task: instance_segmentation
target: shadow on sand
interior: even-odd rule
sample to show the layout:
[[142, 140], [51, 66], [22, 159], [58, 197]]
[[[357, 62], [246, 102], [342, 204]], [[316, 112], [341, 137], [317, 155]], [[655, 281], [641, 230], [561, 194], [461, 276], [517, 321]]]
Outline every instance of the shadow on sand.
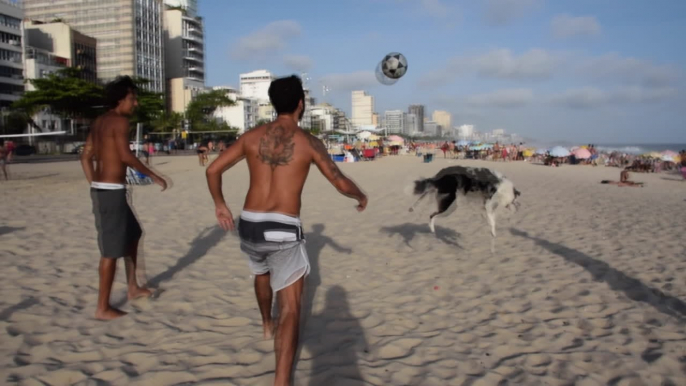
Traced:
[[608, 263], [594, 258], [574, 249], [542, 239], [531, 236], [526, 232], [511, 228], [510, 230], [513, 235], [529, 239], [533, 241], [538, 245], [563, 258], [586, 269], [592, 275], [594, 280], [606, 282], [612, 290], [622, 292], [629, 298], [635, 301], [643, 302], [653, 307], [660, 312], [678, 319], [683, 322], [686, 317], [686, 303], [677, 298], [668, 295], [657, 289], [647, 286], [639, 280], [631, 277], [612, 267]]
[[227, 232], [217, 226], [205, 228], [192, 242], [191, 246], [187, 253], [179, 259], [175, 265], [162, 272], [148, 280], [148, 286], [155, 288], [163, 282], [170, 280], [173, 276], [194, 263], [204, 256], [226, 236]]
[[0, 226], [0, 236], [25, 229], [25, 227], [14, 227], [4, 226]]
[[5, 321], [9, 319], [13, 313], [30, 307], [39, 303], [38, 298], [30, 297], [14, 305], [9, 307], [1, 312], [0, 313], [0, 321]]
[[[423, 225], [411, 223], [406, 223], [398, 225], [385, 227], [380, 228], [380, 232], [387, 233], [390, 237], [397, 234], [401, 236], [407, 246], [412, 247], [410, 243], [418, 234], [432, 235], [428, 225]], [[451, 229], [439, 226], [436, 226], [436, 238], [446, 244], [457, 247], [462, 248], [458, 243], [459, 233]]]
[[351, 312], [347, 297], [347, 292], [340, 286], [333, 286], [327, 290], [325, 308], [321, 313], [312, 315], [308, 325], [308, 332], [304, 337], [302, 344], [311, 354], [312, 368], [309, 385], [314, 386], [340, 384], [355, 386], [372, 385], [364, 380], [358, 365], [358, 361], [364, 354], [369, 352], [368, 344], [361, 324]]
[[[187, 253], [178, 260], [175, 265], [171, 266], [167, 270], [156, 275], [145, 282], [139, 282], [140, 284], [152, 289], [158, 288], [161, 283], [170, 280], [173, 276], [194, 263], [204, 256], [224, 238], [227, 232], [217, 226], [205, 228], [191, 243], [191, 246]], [[143, 238], [139, 245], [138, 263], [139, 269], [137, 275], [141, 272], [145, 272], [145, 262], [142, 251]], [[126, 301], [125, 297], [113, 303], [113, 307], [117, 308], [122, 306]], [[155, 297], [162, 292], [158, 291], [152, 296]]]
[[[306, 234], [306, 248], [310, 262], [310, 273], [305, 282], [301, 314], [300, 341], [293, 368], [298, 368], [302, 349], [306, 347], [312, 354], [312, 365], [313, 371], [310, 385], [322, 385], [321, 378], [340, 380], [344, 378], [351, 385], [365, 385], [357, 368], [357, 346], [352, 346], [350, 340], [365, 341], [364, 332], [355, 318], [351, 315], [347, 301], [347, 294], [342, 287], [336, 286], [328, 290], [325, 309], [319, 314], [313, 314], [314, 299], [321, 282], [319, 263], [322, 251], [327, 245], [339, 253], [352, 254], [354, 250], [340, 245], [330, 237], [324, 234], [325, 226], [321, 224], [314, 224], [311, 232]], [[331, 328], [344, 328], [336, 327], [338, 322], [344, 325], [345, 331], [336, 334]], [[327, 373], [315, 378], [315, 371]], [[334, 374], [328, 373], [335, 370]]]

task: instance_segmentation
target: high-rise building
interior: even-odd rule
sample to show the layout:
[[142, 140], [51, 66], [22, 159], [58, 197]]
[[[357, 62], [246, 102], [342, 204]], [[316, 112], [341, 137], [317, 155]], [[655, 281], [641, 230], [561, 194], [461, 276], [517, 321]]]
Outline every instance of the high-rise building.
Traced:
[[458, 136], [463, 139], [467, 139], [471, 138], [475, 134], [473, 125], [466, 125], [466, 124], [460, 126], [457, 131]]
[[372, 125], [378, 127], [379, 127], [381, 122], [380, 123], [380, 118], [378, 113], [374, 112], [372, 115]]
[[417, 129], [418, 132], [424, 132], [424, 124], [425, 120], [424, 111], [424, 105], [410, 105], [408, 109], [408, 113], [416, 115]]
[[0, 109], [8, 108], [15, 101], [19, 99], [24, 90], [22, 54], [23, 37], [22, 24], [23, 14], [21, 8], [13, 3], [6, 1], [0, 1], [0, 43], [2, 43], [0, 49]]
[[23, 0], [25, 16], [30, 19], [48, 22], [55, 20], [63, 21], [82, 33], [97, 39], [97, 65], [98, 79], [104, 83], [120, 75], [127, 75], [146, 78], [149, 82], [145, 87], [151, 91], [163, 92], [165, 87], [163, 40], [163, 4], [161, 0]]
[[452, 126], [452, 116], [449, 112], [445, 111], [437, 110], [433, 112], [433, 121], [435, 122], [443, 128], [445, 129], [453, 127]]
[[392, 110], [390, 111], [385, 111], [384, 118], [384, 126], [388, 133], [399, 134], [405, 133], [406, 113], [401, 110]]
[[364, 91], [352, 91], [352, 125], [354, 129], [361, 126], [368, 126], [373, 125], [372, 117], [374, 112], [374, 97], [369, 95]]
[[405, 122], [404, 133], [408, 135], [410, 135], [414, 134], [418, 132], [417, 125], [417, 118], [415, 114], [406, 114], [405, 117]]
[[431, 121], [427, 121], [424, 125], [424, 134], [428, 135], [429, 136], [440, 136], [441, 134], [441, 126], [436, 123], [438, 122]]
[[[169, 7], [164, 11], [165, 73], [167, 80], [167, 98], [168, 108], [172, 111], [182, 113], [197, 94], [205, 90], [204, 39], [203, 24], [202, 20], [189, 10], [182, 7]], [[196, 4], [192, 4], [191, 10], [195, 8]]]
[[277, 78], [266, 70], [258, 70], [248, 73], [240, 74], [239, 78], [240, 84], [240, 93], [242, 97], [255, 99], [263, 103], [269, 101], [268, 91], [272, 81]]
[[[36, 53], [33, 63], [40, 64], [43, 59], [38, 59], [39, 56], [44, 58], [43, 53], [47, 53], [54, 58], [64, 59], [62, 66], [79, 68], [82, 79], [95, 83], [97, 79], [97, 42], [95, 38], [82, 34], [63, 22], [52, 22], [46, 23], [28, 20], [24, 22], [26, 55], [30, 56], [32, 52]], [[42, 77], [39, 73], [36, 77]]]

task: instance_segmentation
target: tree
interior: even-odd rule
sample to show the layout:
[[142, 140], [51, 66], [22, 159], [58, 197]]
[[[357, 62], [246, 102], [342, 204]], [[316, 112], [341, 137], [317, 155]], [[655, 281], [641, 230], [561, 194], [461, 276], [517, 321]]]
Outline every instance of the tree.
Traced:
[[153, 123], [160, 117], [164, 115], [165, 105], [163, 94], [149, 91], [145, 88], [149, 82], [149, 80], [142, 78], [134, 78], [133, 80], [138, 88], [137, 101], [138, 99], [138, 105], [131, 119], [132, 126], [138, 123], [143, 123], [144, 132], [155, 130]]
[[188, 105], [186, 111], [186, 119], [190, 121], [192, 131], [210, 131], [215, 125], [217, 121], [210, 116], [220, 107], [226, 107], [235, 105], [235, 102], [229, 98], [227, 90], [213, 90], [198, 94]]
[[182, 113], [172, 112], [168, 113], [161, 114], [152, 122], [153, 132], [168, 132], [180, 129], [184, 119]]
[[6, 114], [3, 114], [2, 118], [3, 122], [1, 132], [6, 135], [17, 134], [22, 134], [27, 127], [30, 121], [26, 114], [22, 112], [18, 111], [10, 111]]
[[25, 92], [20, 99], [12, 104], [13, 109], [21, 111], [30, 117], [43, 108], [49, 107], [52, 113], [68, 119], [85, 118], [93, 118], [102, 112], [103, 98], [103, 91], [101, 86], [79, 78], [80, 70], [75, 68], [64, 68], [44, 78], [32, 79], [28, 81], [34, 86], [35, 90]]

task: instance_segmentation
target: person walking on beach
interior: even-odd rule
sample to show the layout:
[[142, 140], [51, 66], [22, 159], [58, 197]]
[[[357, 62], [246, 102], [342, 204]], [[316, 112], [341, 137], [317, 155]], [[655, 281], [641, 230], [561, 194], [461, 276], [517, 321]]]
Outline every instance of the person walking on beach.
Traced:
[[686, 150], [682, 150], [680, 153], [680, 171], [685, 182], [686, 180]]
[[367, 207], [367, 197], [350, 179], [344, 176], [328, 154], [325, 146], [321, 141], [298, 126], [305, 109], [304, 93], [301, 81], [296, 75], [272, 81], [268, 92], [270, 100], [278, 115], [274, 121], [256, 128], [243, 134], [210, 165], [206, 172], [209, 190], [214, 201], [217, 220], [223, 229], [232, 231], [235, 227], [232, 213], [226, 204], [222, 192], [222, 174], [242, 159], [246, 160], [250, 174], [250, 185], [238, 226], [242, 251], [247, 255], [249, 267], [255, 275], [254, 287], [261, 315], [265, 340], [271, 338], [274, 328], [271, 312], [273, 293], [277, 294], [279, 317], [276, 325], [274, 341], [276, 360], [275, 385], [290, 385], [294, 357], [297, 349], [304, 277], [309, 274], [310, 264], [304, 244], [303, 228], [299, 217], [301, 208], [301, 193], [312, 163], [316, 164], [321, 172], [340, 193], [358, 201], [357, 210], [362, 211]]
[[127, 166], [151, 177], [153, 181], [165, 190], [167, 186], [166, 181], [148, 168], [129, 149], [129, 118], [137, 105], [136, 86], [129, 76], [116, 79], [106, 86], [106, 102], [111, 110], [97, 118], [93, 123], [85, 144], [81, 159], [84, 173], [91, 187], [90, 191], [101, 257], [99, 265], [99, 294], [95, 318], [103, 320], [113, 319], [127, 314], [112, 307], [109, 302], [110, 294], [115, 274], [117, 258], [126, 257], [125, 262], [129, 299], [150, 296], [151, 292], [147, 289], [139, 286], [136, 279], [137, 255], [138, 243], [143, 231], [127, 202], [125, 180]]
[[6, 143], [5, 143], [4, 139], [0, 139], [0, 167], [2, 170], [5, 180], [9, 180], [8, 179], [7, 165], [9, 157], [9, 152], [7, 149]]

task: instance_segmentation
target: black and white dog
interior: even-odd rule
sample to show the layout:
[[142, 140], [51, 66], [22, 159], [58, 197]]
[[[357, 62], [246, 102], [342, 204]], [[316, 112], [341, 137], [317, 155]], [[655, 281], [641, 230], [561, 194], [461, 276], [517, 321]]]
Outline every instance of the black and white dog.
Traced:
[[434, 221], [436, 216], [443, 213], [451, 207], [460, 193], [465, 196], [471, 192], [482, 195], [484, 200], [484, 207], [493, 238], [496, 238], [496, 211], [498, 207], [510, 208], [511, 204], [516, 211], [519, 207], [519, 203], [515, 200], [522, 194], [515, 188], [513, 183], [497, 171], [486, 168], [480, 168], [457, 166], [453, 166], [442, 169], [434, 177], [415, 181], [414, 194], [421, 196], [408, 210], [412, 212], [417, 203], [430, 193], [435, 193], [438, 205], [437, 211], [430, 215], [430, 221], [429, 225], [432, 233], [435, 233]]

